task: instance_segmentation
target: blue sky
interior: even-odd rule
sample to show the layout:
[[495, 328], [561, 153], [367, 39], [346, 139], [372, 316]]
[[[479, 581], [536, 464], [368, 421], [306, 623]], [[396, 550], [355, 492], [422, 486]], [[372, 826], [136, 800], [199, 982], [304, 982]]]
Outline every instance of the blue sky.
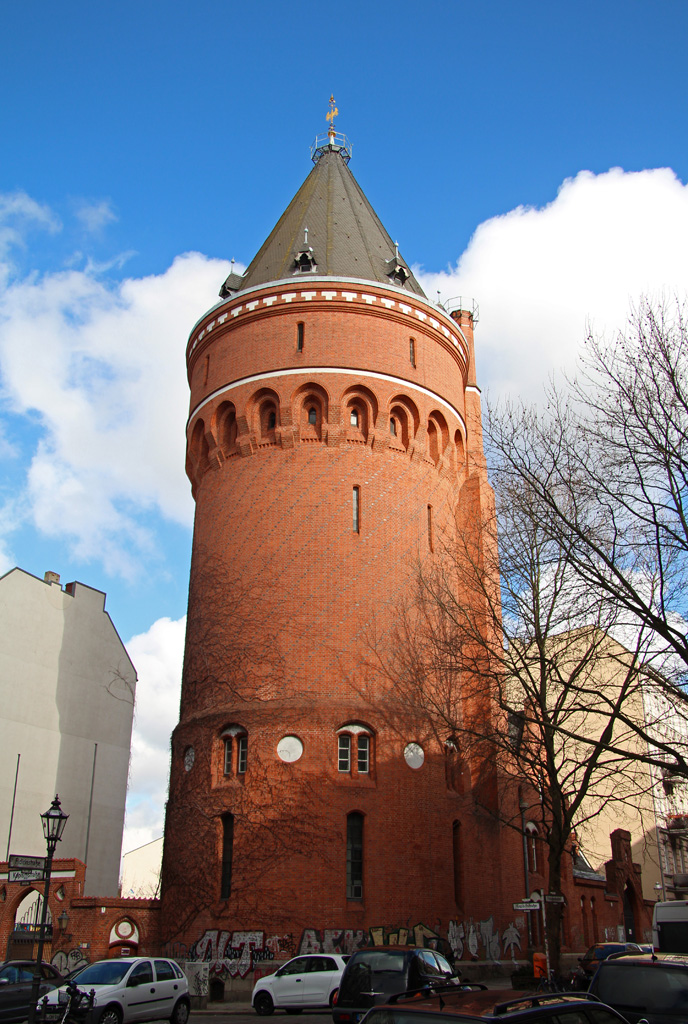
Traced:
[[630, 303], [642, 293], [684, 293], [688, 270], [688, 146], [686, 139], [688, 5], [682, 0], [579, 2], [445, 2], [250, 4], [146, 0], [35, 2], [3, 5], [0, 14], [0, 410], [0, 569], [17, 565], [40, 576], [49, 568], [107, 591], [108, 608], [140, 671], [127, 846], [146, 841], [159, 828], [169, 730], [175, 722], [193, 508], [183, 470], [187, 405], [183, 346], [194, 322], [215, 299], [230, 258], [247, 265], [310, 169], [309, 144], [323, 130], [331, 91], [340, 110], [336, 126], [354, 142], [351, 168], [406, 259], [416, 265], [429, 297], [473, 294], [482, 308], [476, 340], [481, 385], [493, 395], [516, 393], [536, 400], [547, 375], [572, 366], [588, 322], [601, 331], [622, 326]]

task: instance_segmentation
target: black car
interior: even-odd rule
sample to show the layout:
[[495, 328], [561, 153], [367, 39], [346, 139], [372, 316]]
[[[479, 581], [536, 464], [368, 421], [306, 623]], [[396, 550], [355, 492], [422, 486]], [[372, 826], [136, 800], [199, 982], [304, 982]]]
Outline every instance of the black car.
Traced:
[[[35, 966], [35, 961], [23, 960], [10, 960], [0, 966], [0, 1024], [9, 1024], [13, 1022], [25, 1021], [28, 1017]], [[41, 965], [41, 978], [39, 992], [39, 999], [48, 992], [64, 984], [64, 978], [51, 964], [44, 962]]]
[[645, 1019], [649, 1024], [684, 1024], [688, 1019], [688, 955], [660, 954], [629, 955], [607, 959], [601, 963], [590, 985], [590, 993], [616, 1009], [633, 1024]]
[[442, 954], [431, 949], [408, 946], [378, 946], [359, 950], [351, 956], [343, 972], [337, 998], [333, 1008], [333, 1019], [336, 1024], [356, 1024], [372, 1006], [388, 1002], [392, 995], [410, 990], [461, 983], [457, 973]]
[[472, 991], [455, 988], [413, 997], [393, 997], [392, 1004], [373, 1008], [365, 1018], [364, 1024], [472, 1024], [477, 1021], [507, 1024], [589, 1024], [627, 1024], [619, 1013], [584, 994], [560, 993], [538, 995], [531, 992], [514, 993], [505, 1001], [503, 992], [486, 990], [484, 986], [471, 986]]

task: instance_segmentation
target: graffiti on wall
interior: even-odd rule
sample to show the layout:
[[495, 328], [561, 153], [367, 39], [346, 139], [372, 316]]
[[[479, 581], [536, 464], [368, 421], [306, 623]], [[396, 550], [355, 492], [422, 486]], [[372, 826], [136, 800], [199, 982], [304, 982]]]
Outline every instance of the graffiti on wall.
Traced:
[[338, 953], [349, 954], [367, 946], [409, 944], [442, 950], [447, 944], [457, 960], [466, 958], [499, 961], [503, 953], [513, 959], [516, 949], [521, 950], [521, 932], [512, 921], [500, 936], [492, 918], [475, 923], [471, 917], [465, 921], [450, 921], [445, 938], [440, 932], [422, 923], [392, 928], [380, 926], [367, 930], [306, 928], [297, 943], [293, 934], [267, 936], [264, 931], [227, 931], [208, 929], [189, 950], [185, 960], [208, 962], [210, 975], [220, 977], [244, 977], [267, 961], [283, 961], [297, 955], [316, 953]]
[[64, 976], [70, 972], [88, 965], [90, 961], [84, 954], [83, 950], [79, 948], [74, 948], [68, 952], [62, 951], [56, 952], [51, 961], [52, 965]]

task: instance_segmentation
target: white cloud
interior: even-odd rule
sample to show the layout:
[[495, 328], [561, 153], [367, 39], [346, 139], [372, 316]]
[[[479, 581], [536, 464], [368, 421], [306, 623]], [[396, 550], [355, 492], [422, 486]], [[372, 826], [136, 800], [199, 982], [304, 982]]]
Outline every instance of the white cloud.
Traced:
[[109, 199], [95, 202], [90, 202], [82, 201], [75, 209], [76, 216], [85, 230], [90, 233], [96, 233], [101, 230], [108, 224], [118, 220], [117, 216], [112, 209]]
[[0, 193], [0, 287], [6, 284], [13, 270], [10, 256], [12, 248], [25, 248], [27, 235], [33, 230], [46, 230], [51, 233], [55, 233], [61, 229], [61, 222], [48, 206], [38, 203], [23, 191], [17, 191], [10, 193]]
[[541, 385], [554, 370], [572, 368], [589, 320], [596, 332], [624, 327], [630, 304], [642, 295], [685, 293], [688, 276], [688, 190], [669, 168], [627, 173], [617, 167], [599, 176], [585, 170], [563, 183], [554, 202], [540, 209], [522, 207], [480, 224], [455, 268], [441, 273], [417, 272], [421, 283], [430, 298], [440, 289], [443, 301], [457, 295], [473, 296], [480, 305], [480, 318], [475, 337], [479, 384], [496, 396], [507, 392], [534, 400], [541, 397]]
[[178, 721], [181, 679], [186, 619], [173, 620], [162, 618], [153, 623], [147, 632], [133, 637], [125, 646], [137, 670], [138, 676], [123, 851], [128, 852], [160, 836], [163, 830], [163, 810], [167, 792], [169, 764], [170, 736]]
[[190, 490], [184, 472], [184, 429], [189, 403], [184, 354], [189, 329], [203, 311], [216, 301], [218, 288], [230, 268], [228, 263], [192, 253], [178, 257], [163, 274], [106, 285], [90, 272], [73, 270], [15, 281], [0, 296], [0, 362], [6, 402], [15, 413], [38, 416], [44, 432], [33, 454], [27, 478], [27, 495], [33, 522], [47, 536], [67, 538], [79, 559], [101, 559], [108, 572], [133, 576], [142, 556], [155, 551], [155, 538], [140, 524], [144, 514], [154, 511], [175, 522], [190, 525], [192, 517]]

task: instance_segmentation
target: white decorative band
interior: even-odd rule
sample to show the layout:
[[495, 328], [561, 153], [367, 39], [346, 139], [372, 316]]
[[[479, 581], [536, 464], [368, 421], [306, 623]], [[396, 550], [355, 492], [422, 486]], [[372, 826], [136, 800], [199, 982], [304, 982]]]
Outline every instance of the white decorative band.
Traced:
[[284, 376], [310, 376], [326, 374], [333, 375], [346, 375], [387, 381], [406, 389], [410, 389], [429, 397], [453, 414], [459, 422], [465, 439], [467, 435], [465, 421], [456, 408], [436, 393], [430, 390], [405, 379], [372, 371], [337, 367], [298, 367], [260, 373], [239, 379], [212, 392], [192, 410], [187, 421], [187, 430], [191, 421], [208, 403], [240, 386]]
[[224, 324], [230, 318], [235, 319], [240, 316], [252, 313], [259, 309], [270, 308], [277, 304], [290, 304], [297, 297], [308, 303], [319, 298], [327, 302], [339, 297], [350, 304], [363, 304], [370, 307], [377, 304], [388, 310], [396, 309], [414, 322], [429, 326], [440, 333], [458, 349], [462, 352], [464, 358], [468, 360], [468, 350], [465, 336], [457, 324], [456, 329], [461, 339], [439, 319], [414, 305], [385, 296], [381, 296], [344, 290], [306, 290], [298, 292], [285, 292], [253, 299], [228, 308], [205, 326], [194, 340], [189, 350], [190, 356], [200, 341], [217, 326]]

